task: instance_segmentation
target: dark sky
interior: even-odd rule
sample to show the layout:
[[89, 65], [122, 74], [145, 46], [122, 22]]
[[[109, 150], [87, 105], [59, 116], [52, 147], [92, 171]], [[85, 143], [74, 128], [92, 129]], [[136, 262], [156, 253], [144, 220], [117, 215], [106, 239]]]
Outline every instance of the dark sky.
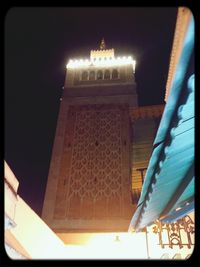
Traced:
[[11, 8], [5, 19], [5, 159], [20, 182], [18, 193], [40, 216], [41, 213], [48, 173], [60, 102], [65, 76], [65, 66], [68, 58], [81, 57], [89, 58], [89, 52], [98, 48], [103, 36], [108, 49], [114, 47], [116, 55], [132, 55], [136, 60], [136, 78], [139, 101], [140, 106], [144, 105], [163, 104], [165, 89], [177, 12], [177, 8], [158, 7], [100, 8], [25, 8]]

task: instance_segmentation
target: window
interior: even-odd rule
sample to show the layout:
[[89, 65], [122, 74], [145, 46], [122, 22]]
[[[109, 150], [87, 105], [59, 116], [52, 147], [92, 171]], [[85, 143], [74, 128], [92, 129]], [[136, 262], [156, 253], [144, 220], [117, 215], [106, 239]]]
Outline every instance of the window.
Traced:
[[83, 81], [88, 80], [88, 72], [86, 71], [85, 70], [82, 74], [82, 79]]
[[97, 80], [102, 80], [103, 78], [103, 73], [100, 69], [97, 73]]
[[92, 70], [89, 74], [89, 80], [95, 80], [95, 72], [93, 71]]
[[104, 79], [110, 79], [110, 71], [109, 70], [105, 70], [104, 77]]
[[118, 79], [118, 76], [119, 74], [117, 69], [114, 69], [112, 72], [112, 79]]

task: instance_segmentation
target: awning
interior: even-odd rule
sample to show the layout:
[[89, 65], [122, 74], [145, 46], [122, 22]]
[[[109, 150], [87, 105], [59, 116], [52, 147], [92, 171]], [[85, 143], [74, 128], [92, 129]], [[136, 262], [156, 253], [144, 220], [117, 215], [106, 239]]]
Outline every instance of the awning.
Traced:
[[139, 231], [151, 224], [158, 219], [164, 222], [170, 222], [176, 220], [185, 214], [190, 210], [194, 208], [194, 74], [188, 76], [188, 69], [193, 51], [194, 47], [194, 20], [192, 15], [185, 37], [180, 57], [173, 80], [168, 101], [165, 107], [158, 131], [154, 143], [153, 151], [150, 160], [138, 205], [135, 213], [131, 221], [129, 229]]

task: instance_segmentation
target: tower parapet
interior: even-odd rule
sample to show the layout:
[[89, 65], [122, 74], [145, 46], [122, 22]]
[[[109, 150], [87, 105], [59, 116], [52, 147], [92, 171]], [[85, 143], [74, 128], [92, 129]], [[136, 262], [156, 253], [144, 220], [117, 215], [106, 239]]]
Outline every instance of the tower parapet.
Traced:
[[67, 69], [90, 68], [88, 67], [108, 67], [119, 66], [132, 65], [133, 71], [134, 74], [135, 72], [136, 61], [130, 56], [116, 57], [114, 55], [114, 49], [109, 49], [111, 50], [91, 50], [90, 55], [90, 59], [70, 59], [66, 66]]
[[91, 50], [90, 53], [90, 60], [92, 61], [98, 59], [114, 59], [114, 49], [108, 49], [104, 50]]
[[124, 101], [130, 103], [131, 106], [137, 106], [137, 96], [135, 78], [135, 69], [136, 61], [130, 56], [115, 57], [115, 49], [106, 49], [104, 40], [102, 40], [99, 50], [90, 50], [90, 58], [84, 59], [70, 59], [66, 66], [67, 70], [64, 88], [64, 92], [63, 97], [67, 97], [69, 102], [69, 96], [89, 97], [90, 96], [106, 96], [110, 95], [110, 97], [118, 95], [121, 102], [123, 94], [123, 99], [128, 98]]
[[107, 68], [108, 67], [121, 66], [132, 65], [133, 71], [134, 74], [135, 72], [135, 68], [136, 62], [131, 56], [115, 57], [115, 52], [113, 48], [111, 49], [103, 49], [101, 48], [105, 48], [105, 43], [101, 43], [100, 48], [99, 50], [91, 50], [90, 53], [90, 59], [70, 59], [66, 66], [67, 69], [75, 69], [95, 67], [103, 67]]

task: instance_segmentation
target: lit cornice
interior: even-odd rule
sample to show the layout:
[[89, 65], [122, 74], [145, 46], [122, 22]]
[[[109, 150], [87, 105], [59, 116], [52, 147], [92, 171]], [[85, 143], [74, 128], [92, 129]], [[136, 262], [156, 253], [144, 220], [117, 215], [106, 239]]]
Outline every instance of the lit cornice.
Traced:
[[70, 59], [66, 66], [67, 69], [83, 68], [94, 67], [106, 67], [119, 66], [132, 64], [134, 72], [135, 72], [135, 69], [136, 61], [131, 58], [133, 57], [127, 56], [129, 57], [122, 56], [124, 57], [110, 58], [112, 59], [106, 58], [98, 58], [90, 60], [86, 59], [85, 60], [81, 59], [77, 60], [78, 59], [71, 60], [73, 59]]
[[110, 67], [128, 65], [132, 65], [133, 67], [133, 72], [135, 72], [135, 68], [136, 62], [131, 56], [115, 57], [114, 54], [114, 49], [109, 49], [111, 50], [91, 50], [90, 55], [90, 59], [70, 59], [66, 66], [67, 69], [87, 68], [92, 67]]

